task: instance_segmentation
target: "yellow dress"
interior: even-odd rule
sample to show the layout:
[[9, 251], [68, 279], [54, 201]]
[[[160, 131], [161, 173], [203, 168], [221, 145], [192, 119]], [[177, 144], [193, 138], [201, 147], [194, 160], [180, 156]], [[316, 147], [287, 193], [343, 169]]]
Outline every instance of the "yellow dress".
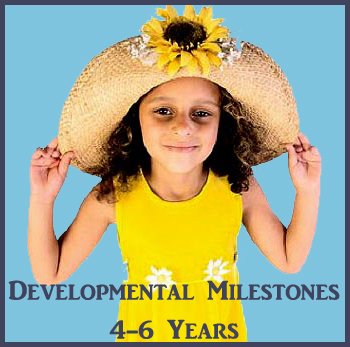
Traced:
[[[131, 192], [121, 194], [116, 205], [118, 239], [123, 258], [128, 270], [128, 279], [122, 283], [130, 286], [134, 290], [132, 297], [140, 297], [140, 284], [149, 289], [151, 284], [167, 284], [166, 288], [153, 287], [152, 299], [145, 295], [142, 300], [120, 300], [119, 307], [118, 322], [123, 321], [123, 331], [135, 331], [116, 338], [116, 342], [238, 342], [247, 341], [247, 332], [241, 302], [237, 300], [223, 300], [220, 292], [211, 292], [212, 300], [209, 300], [209, 283], [213, 283], [217, 288], [221, 284], [238, 284], [239, 277], [236, 265], [237, 255], [237, 238], [242, 218], [242, 199], [240, 195], [232, 193], [226, 178], [219, 178], [210, 171], [206, 182], [200, 193], [192, 199], [180, 202], [166, 202], [152, 192], [146, 180], [142, 174], [134, 181]], [[140, 326], [147, 329], [138, 334]], [[163, 300], [158, 298], [161, 293]]]

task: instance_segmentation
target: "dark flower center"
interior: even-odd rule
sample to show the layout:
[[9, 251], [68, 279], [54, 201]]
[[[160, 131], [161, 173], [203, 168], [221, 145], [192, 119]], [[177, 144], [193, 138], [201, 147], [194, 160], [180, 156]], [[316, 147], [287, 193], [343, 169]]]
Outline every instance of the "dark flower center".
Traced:
[[197, 48], [199, 44], [203, 42], [207, 38], [206, 32], [203, 26], [197, 23], [183, 19], [178, 20], [180, 21], [174, 22], [169, 24], [164, 33], [164, 38], [172, 43], [177, 42], [180, 48], [186, 51], [190, 51]]

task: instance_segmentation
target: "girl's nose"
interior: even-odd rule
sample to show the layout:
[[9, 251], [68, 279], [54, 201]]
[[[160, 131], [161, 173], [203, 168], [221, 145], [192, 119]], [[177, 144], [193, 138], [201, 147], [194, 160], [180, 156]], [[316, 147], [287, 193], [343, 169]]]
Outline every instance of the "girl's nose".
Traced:
[[183, 115], [177, 115], [177, 117], [175, 117], [174, 122], [172, 126], [172, 130], [174, 133], [175, 134], [181, 136], [187, 136], [191, 135], [193, 130], [192, 127], [192, 122], [189, 116], [187, 115], [181, 114]]

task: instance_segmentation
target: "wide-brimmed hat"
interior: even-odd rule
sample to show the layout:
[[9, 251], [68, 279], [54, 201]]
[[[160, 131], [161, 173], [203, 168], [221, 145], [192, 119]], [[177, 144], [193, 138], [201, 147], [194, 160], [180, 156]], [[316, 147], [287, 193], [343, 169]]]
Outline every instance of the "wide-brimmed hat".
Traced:
[[158, 9], [158, 14], [165, 20], [152, 19], [142, 27], [143, 35], [132, 37], [108, 47], [90, 61], [76, 81], [64, 105], [59, 127], [58, 141], [61, 154], [74, 149], [76, 156], [71, 163], [80, 169], [91, 174], [101, 175], [107, 162], [105, 146], [110, 135], [134, 103], [143, 95], [156, 86], [179, 77], [200, 77], [205, 78], [225, 88], [244, 108], [246, 117], [258, 127], [261, 151], [247, 156], [244, 160], [252, 166], [272, 159], [285, 152], [285, 144], [293, 143], [299, 131], [298, 112], [292, 90], [281, 68], [261, 49], [250, 43], [242, 41], [239, 48], [235, 39], [230, 37], [227, 29], [221, 26], [222, 19], [212, 19], [212, 9], [204, 7], [197, 16], [192, 6], [186, 6], [183, 16], [179, 16], [173, 7], [167, 5], [166, 9]]

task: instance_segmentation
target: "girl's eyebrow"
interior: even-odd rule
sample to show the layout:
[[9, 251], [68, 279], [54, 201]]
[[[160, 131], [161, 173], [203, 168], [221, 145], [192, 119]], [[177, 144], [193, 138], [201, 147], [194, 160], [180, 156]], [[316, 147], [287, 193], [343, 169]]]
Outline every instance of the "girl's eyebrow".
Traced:
[[[162, 101], [174, 101], [177, 99], [175, 98], [163, 96], [156, 96], [148, 101], [148, 103], [152, 103]], [[195, 99], [193, 103], [196, 104], [209, 104], [218, 107], [220, 107], [220, 105], [216, 102], [209, 99]]]

